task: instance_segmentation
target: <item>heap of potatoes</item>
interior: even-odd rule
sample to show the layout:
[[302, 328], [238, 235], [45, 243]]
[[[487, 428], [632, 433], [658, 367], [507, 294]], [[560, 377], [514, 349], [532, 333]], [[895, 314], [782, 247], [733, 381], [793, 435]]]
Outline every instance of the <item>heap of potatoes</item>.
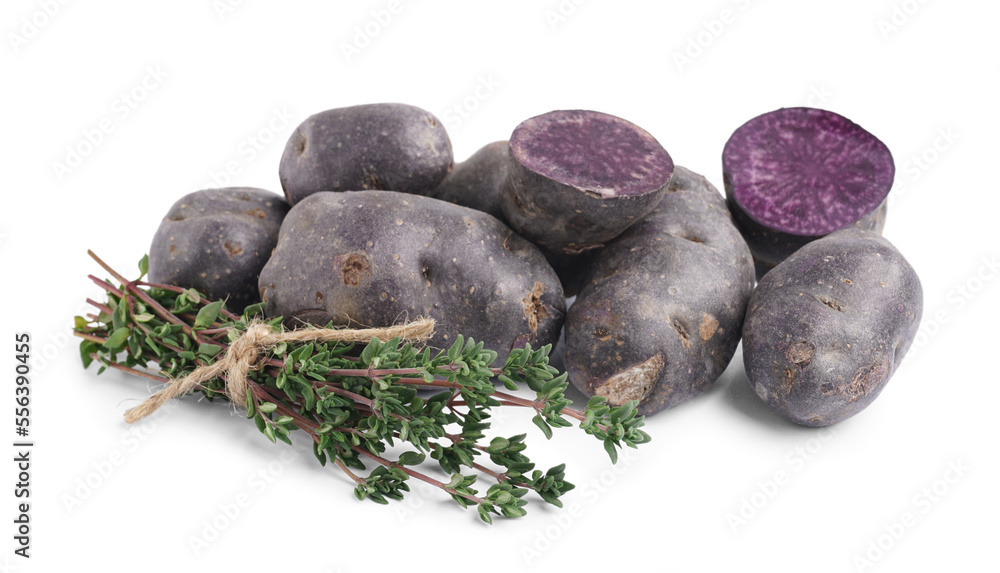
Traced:
[[[149, 262], [152, 281], [194, 288], [239, 310], [262, 301], [266, 315], [281, 317], [288, 328], [304, 325], [384, 326], [425, 316], [436, 320], [431, 347], [448, 347], [461, 333], [498, 352], [500, 362], [516, 347], [556, 344], [564, 332], [565, 367], [571, 381], [586, 396], [600, 395], [617, 405], [636, 399], [641, 414], [654, 414], [705, 392], [726, 369], [742, 339], [748, 379], [759, 396], [785, 418], [807, 425], [830, 425], [864, 409], [880, 393], [913, 339], [921, 312], [920, 280], [896, 249], [874, 230], [853, 222], [885, 216], [881, 187], [867, 194], [864, 208], [843, 209], [842, 220], [816, 216], [821, 233], [789, 233], [787, 216], [767, 218], [754, 211], [795, 213], [795, 206], [767, 204], [775, 196], [785, 200], [786, 190], [769, 191], [765, 157], [753, 149], [787, 124], [755, 126], [725, 156], [725, 197], [703, 176], [681, 167], [647, 130], [609, 113], [560, 109], [521, 122], [507, 139], [490, 143], [456, 166], [449, 137], [440, 121], [427, 111], [405, 104], [369, 104], [323, 111], [308, 118], [290, 135], [278, 169], [285, 197], [255, 188], [210, 189], [187, 194], [169, 210], [152, 240]], [[849, 203], [858, 188], [836, 180], [834, 189], [798, 190], [795, 202], [804, 196], [825, 195], [823, 204]], [[778, 160], [777, 173], [810, 168]], [[864, 173], [863, 157], [846, 157], [843, 162]], [[797, 118], [826, 130], [826, 116]]]

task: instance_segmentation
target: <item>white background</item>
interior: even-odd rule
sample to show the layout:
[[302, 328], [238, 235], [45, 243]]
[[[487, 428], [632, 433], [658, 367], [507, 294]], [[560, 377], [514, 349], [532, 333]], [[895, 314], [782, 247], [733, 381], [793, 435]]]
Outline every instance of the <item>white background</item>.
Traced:
[[[0, 434], [13, 440], [14, 332], [33, 335], [31, 523], [31, 560], [13, 556], [15, 464], [0, 461], [0, 571], [158, 571], [281, 570], [309, 572], [560, 569], [895, 571], [996, 570], [998, 475], [995, 414], [1000, 395], [995, 365], [998, 238], [996, 186], [999, 52], [996, 37], [997, 5], [991, 2], [726, 0], [707, 2], [429, 2], [180, 1], [165, 3], [7, 0], [0, 11], [3, 135], [0, 139], [4, 207], [0, 212], [5, 393], [0, 396]], [[337, 106], [386, 101], [408, 102], [436, 113], [449, 129], [458, 161], [510, 132], [521, 120], [554, 109], [589, 108], [622, 116], [653, 132], [677, 161], [721, 185], [720, 151], [732, 130], [755, 115], [784, 106], [810, 105], [838, 111], [883, 139], [896, 156], [897, 174], [885, 234], [907, 256], [922, 278], [925, 298], [923, 327], [907, 361], [873, 407], [825, 432], [795, 426], [772, 414], [748, 388], [740, 356], [706, 395], [647, 420], [653, 441], [613, 468], [597, 441], [566, 428], [547, 443], [522, 411], [500, 418], [498, 432], [529, 432], [529, 452], [542, 468], [564, 461], [576, 487], [562, 512], [533, 500], [527, 517], [486, 526], [443, 496], [419, 488], [411, 500], [385, 507], [355, 501], [349, 482], [334, 468], [320, 468], [306, 447], [274, 446], [223, 404], [185, 398], [154, 419], [129, 428], [121, 415], [151, 391], [145, 380], [82, 369], [69, 329], [85, 297], [99, 295], [85, 275], [103, 273], [85, 254], [89, 247], [130, 275], [168, 207], [185, 192], [228, 183], [280, 191], [276, 167], [286, 138], [307, 115]], [[213, 522], [221, 529], [200, 553], [190, 545]]]

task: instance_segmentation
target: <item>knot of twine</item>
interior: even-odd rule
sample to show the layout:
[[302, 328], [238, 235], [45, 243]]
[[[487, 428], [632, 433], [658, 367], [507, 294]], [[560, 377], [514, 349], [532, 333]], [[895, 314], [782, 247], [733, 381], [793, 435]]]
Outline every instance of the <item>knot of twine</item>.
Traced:
[[125, 422], [133, 423], [153, 413], [171, 399], [186, 394], [205, 382], [223, 376], [226, 382], [226, 394], [234, 404], [245, 404], [248, 372], [257, 366], [261, 354], [283, 342], [369, 342], [376, 337], [384, 341], [398, 337], [405, 340], [426, 340], [432, 336], [435, 323], [433, 319], [419, 319], [406, 324], [382, 328], [356, 329], [339, 329], [307, 328], [289, 331], [275, 331], [269, 324], [256, 320], [250, 323], [242, 335], [230, 345], [222, 358], [208, 365], [200, 366], [184, 377], [172, 380], [166, 387], [151, 396], [141, 404], [125, 412]]

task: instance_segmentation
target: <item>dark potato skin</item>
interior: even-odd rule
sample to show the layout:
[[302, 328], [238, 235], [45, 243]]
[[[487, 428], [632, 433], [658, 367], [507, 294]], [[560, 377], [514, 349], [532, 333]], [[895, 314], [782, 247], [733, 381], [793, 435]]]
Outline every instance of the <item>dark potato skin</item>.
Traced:
[[827, 426], [851, 417], [870, 405], [883, 389], [907, 351], [919, 327], [923, 297], [920, 281], [912, 267], [892, 244], [874, 232], [851, 228], [837, 231], [804, 246], [764, 276], [750, 299], [744, 330], [743, 359], [748, 378], [756, 393], [774, 410], [791, 421], [808, 426]]
[[195, 289], [213, 299], [226, 299], [227, 308], [240, 313], [247, 305], [258, 302], [258, 276], [277, 242], [278, 231], [289, 206], [279, 195], [256, 188], [220, 188], [193, 192], [179, 199], [165, 216], [153, 238], [149, 253], [150, 281]]
[[537, 346], [557, 342], [565, 312], [565, 300], [557, 276], [534, 246], [488, 214], [432, 198], [387, 191], [362, 191], [339, 193], [316, 193], [294, 206], [285, 220], [275, 252], [261, 273], [259, 286], [269, 316], [283, 316], [287, 325], [295, 326], [305, 322], [320, 324], [386, 326], [421, 317], [432, 317], [437, 323], [431, 347], [448, 348], [459, 334], [481, 341], [504, 360], [512, 347]]
[[746, 305], [754, 284], [753, 263], [748, 247], [731, 221], [722, 196], [705, 178], [679, 166], [674, 171], [666, 194], [656, 209], [594, 255], [581, 290], [566, 316], [566, 369], [573, 384], [585, 394], [606, 396], [613, 405], [638, 398], [640, 414], [651, 415], [692, 398], [708, 389], [728, 365], [739, 342]]
[[[735, 204], [731, 195], [727, 193], [727, 202], [734, 222], [743, 235], [751, 249], [755, 262], [756, 276], [758, 280], [778, 264], [803, 246], [821, 237], [819, 236], [806, 236], [777, 232], [762, 225], [754, 220]], [[881, 234], [885, 225], [887, 210], [887, 199], [878, 207], [854, 223], [853, 227]]]
[[654, 208], [662, 198], [662, 193], [650, 193], [640, 196], [605, 199], [570, 189], [559, 183], [547, 180], [511, 161], [508, 168], [508, 175], [501, 188], [500, 199], [504, 217], [542, 249], [560, 256], [575, 256], [602, 247]]
[[509, 157], [508, 141], [497, 141], [484, 146], [466, 160], [455, 165], [452, 171], [442, 182], [432, 196], [439, 199], [479, 210], [490, 214], [502, 221], [505, 221], [499, 200], [499, 188], [504, 178]]
[[298, 126], [287, 142], [279, 167], [280, 181], [289, 204], [293, 205], [317, 191], [388, 190], [426, 195], [431, 194], [453, 167], [452, 147], [444, 127], [433, 114], [414, 106], [395, 103], [378, 103], [332, 109], [312, 115]]

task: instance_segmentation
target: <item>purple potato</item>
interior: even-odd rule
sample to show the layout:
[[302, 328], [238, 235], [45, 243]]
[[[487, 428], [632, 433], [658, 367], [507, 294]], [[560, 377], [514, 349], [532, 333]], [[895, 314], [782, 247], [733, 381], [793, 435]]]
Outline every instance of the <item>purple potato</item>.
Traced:
[[281, 197], [268, 191], [252, 188], [221, 188], [197, 191], [184, 196], [174, 204], [164, 218], [154, 236], [149, 253], [150, 281], [195, 289], [212, 299], [226, 299], [226, 308], [240, 313], [246, 306], [258, 302], [258, 277], [276, 244], [280, 226], [289, 206]]
[[567, 297], [577, 296], [587, 277], [587, 273], [594, 261], [600, 254], [603, 249], [594, 249], [574, 255], [565, 255], [543, 251], [549, 263], [555, 271], [561, 282], [564, 292]]
[[458, 163], [431, 196], [442, 200], [472, 208], [488, 213], [501, 220], [505, 220], [499, 201], [499, 189], [505, 177], [509, 153], [508, 141], [497, 141], [483, 147], [463, 162]]
[[923, 297], [920, 279], [901, 253], [878, 233], [849, 227], [803, 246], [762, 278], [750, 300], [743, 332], [743, 358], [747, 376], [756, 393], [774, 410], [791, 421], [808, 426], [825, 426], [847, 419], [869, 406], [885, 387], [913, 341], [920, 322]]
[[754, 284], [753, 263], [748, 247], [731, 220], [720, 192], [703, 177], [679, 166], [674, 171], [667, 193], [657, 208], [601, 250], [595, 252], [579, 294], [566, 315], [566, 369], [573, 384], [588, 396], [601, 395], [616, 405], [639, 399], [639, 412], [648, 416], [693, 398], [709, 388], [729, 364], [739, 342], [746, 305]]
[[279, 167], [280, 181], [289, 204], [294, 205], [311, 194], [319, 191], [386, 190], [428, 195], [438, 186], [452, 168], [453, 156], [451, 144], [444, 127], [433, 114], [417, 107], [395, 103], [379, 103], [332, 109], [312, 115], [298, 126], [287, 142]]
[[853, 227], [882, 233], [886, 216], [886, 199], [893, 182], [895, 170], [892, 156], [887, 147], [870, 133], [845, 117], [829, 111], [804, 107], [778, 109], [751, 119], [733, 133], [723, 150], [723, 173], [728, 205], [754, 256], [758, 278], [804, 245], [839, 229]]
[[504, 360], [511, 349], [528, 343], [536, 347], [557, 342], [565, 312], [565, 301], [559, 280], [538, 249], [487, 213], [426, 197], [386, 191], [361, 191], [338, 193], [315, 193], [294, 206], [284, 221], [274, 253], [260, 275], [260, 290], [269, 316], [283, 316], [288, 326], [305, 323], [353, 326], [385, 326], [420, 317], [431, 317], [438, 323], [429, 345], [445, 349], [461, 334], [482, 342]]
[[512, 228], [547, 252], [558, 256], [579, 254], [603, 246], [656, 207], [666, 190], [673, 168], [671, 157], [651, 134], [626, 120], [599, 112], [574, 110], [550, 112], [521, 122], [511, 135], [507, 176], [501, 187], [500, 205]]

